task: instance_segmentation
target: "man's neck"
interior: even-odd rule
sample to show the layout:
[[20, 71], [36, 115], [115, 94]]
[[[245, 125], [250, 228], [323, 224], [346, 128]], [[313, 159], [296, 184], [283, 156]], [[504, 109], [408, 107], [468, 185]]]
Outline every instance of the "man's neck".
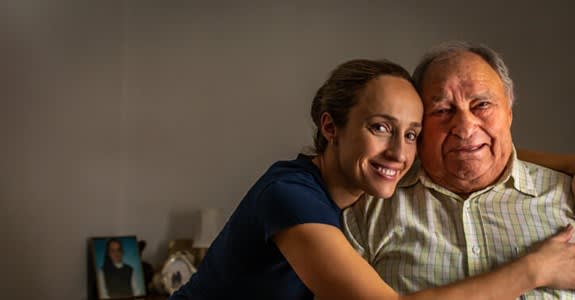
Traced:
[[511, 167], [512, 161], [516, 158], [514, 148], [508, 156], [507, 154], [506, 164], [502, 165], [499, 167], [490, 168], [486, 173], [474, 178], [467, 178], [464, 176], [456, 176], [459, 174], [455, 174], [446, 172], [442, 173], [432, 172], [428, 172], [425, 170], [428, 177], [436, 184], [456, 194], [465, 200], [473, 193], [482, 190], [499, 182], [504, 177], [508, 175]]

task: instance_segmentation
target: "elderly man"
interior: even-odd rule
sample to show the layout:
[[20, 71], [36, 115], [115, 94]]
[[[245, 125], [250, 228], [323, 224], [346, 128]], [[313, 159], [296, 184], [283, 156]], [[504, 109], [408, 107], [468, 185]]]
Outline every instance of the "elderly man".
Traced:
[[[344, 212], [344, 229], [351, 243], [374, 267], [387, 283], [402, 294], [441, 285], [484, 272], [524, 254], [533, 244], [550, 236], [569, 223], [574, 223], [573, 207], [574, 201], [570, 191], [571, 178], [561, 173], [517, 159], [511, 136], [513, 85], [507, 68], [498, 54], [486, 47], [457, 43], [443, 46], [426, 55], [414, 72], [414, 79], [424, 104], [423, 130], [420, 137], [419, 152], [421, 165], [403, 180], [394, 196], [386, 200], [367, 197]], [[575, 293], [571, 291], [540, 289], [524, 295], [521, 299], [575, 299]], [[383, 213], [394, 217], [382, 218]]]

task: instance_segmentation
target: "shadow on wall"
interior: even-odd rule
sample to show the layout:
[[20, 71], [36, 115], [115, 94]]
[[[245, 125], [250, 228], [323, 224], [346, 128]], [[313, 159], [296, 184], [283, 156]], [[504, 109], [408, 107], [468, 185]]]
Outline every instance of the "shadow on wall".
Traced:
[[207, 248], [215, 238], [223, 227], [225, 222], [223, 210], [219, 208], [207, 208], [203, 209], [188, 211], [176, 211], [170, 213], [168, 222], [167, 231], [165, 235], [166, 240], [160, 241], [156, 253], [155, 261], [163, 261], [167, 258], [169, 241], [177, 239], [192, 239], [194, 247], [199, 248]]

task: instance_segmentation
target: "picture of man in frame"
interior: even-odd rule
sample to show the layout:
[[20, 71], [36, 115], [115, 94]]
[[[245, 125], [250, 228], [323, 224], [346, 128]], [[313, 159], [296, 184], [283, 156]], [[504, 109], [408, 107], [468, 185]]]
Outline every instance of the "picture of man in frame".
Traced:
[[97, 282], [99, 299], [118, 299], [145, 296], [145, 288], [143, 279], [142, 268], [135, 237], [112, 237], [108, 238], [96, 238], [93, 242], [97, 276]]

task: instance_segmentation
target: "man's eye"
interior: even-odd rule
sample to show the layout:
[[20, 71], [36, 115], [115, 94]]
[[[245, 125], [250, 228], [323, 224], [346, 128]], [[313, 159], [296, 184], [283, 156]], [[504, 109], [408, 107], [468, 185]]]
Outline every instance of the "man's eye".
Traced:
[[433, 114], [435, 114], [439, 115], [448, 113], [451, 110], [448, 108], [438, 108], [433, 111]]
[[481, 101], [483, 102], [479, 102], [475, 107], [475, 108], [482, 109], [489, 107], [491, 103], [487, 101]]

